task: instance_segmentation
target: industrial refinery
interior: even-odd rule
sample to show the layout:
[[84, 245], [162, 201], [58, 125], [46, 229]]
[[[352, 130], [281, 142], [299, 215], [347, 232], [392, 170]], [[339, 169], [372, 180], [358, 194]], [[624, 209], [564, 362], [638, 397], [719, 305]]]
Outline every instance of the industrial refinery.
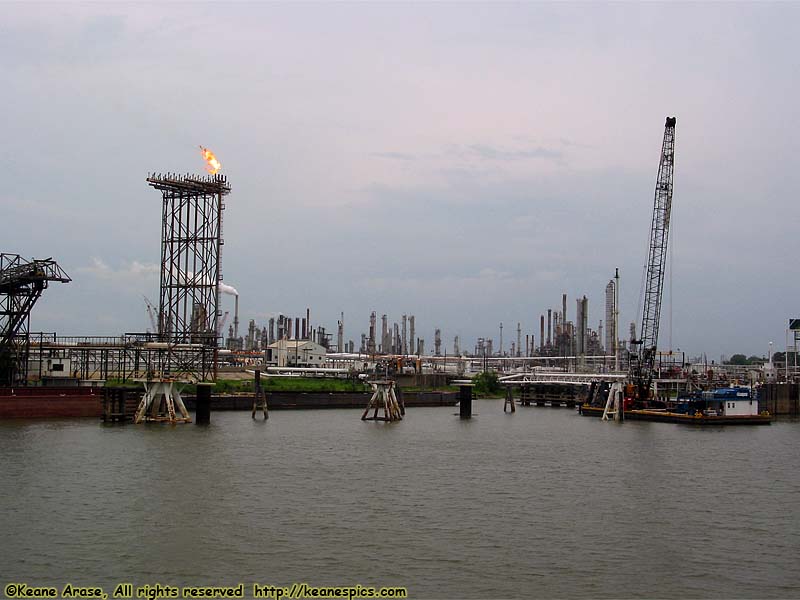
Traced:
[[[30, 312], [49, 282], [70, 283], [70, 278], [52, 259], [27, 261], [16, 255], [4, 254], [1, 273], [4, 306], [2, 375], [5, 386], [96, 388], [108, 381], [142, 382], [145, 389], [134, 420], [190, 421], [179, 389], [187, 384], [214, 381], [230, 372], [257, 370], [274, 375], [395, 378], [439, 373], [446, 382], [492, 371], [509, 385], [550, 379], [600, 382], [605, 398], [598, 400], [592, 388], [585, 397], [587, 404], [608, 402], [603, 414], [622, 414], [621, 391], [613, 392], [601, 383], [625, 377], [629, 383], [624, 392], [627, 409], [663, 409], [670, 398], [716, 386], [775, 384], [797, 380], [797, 367], [779, 369], [771, 362], [761, 367], [718, 365], [677, 352], [659, 350], [658, 341], [673, 191], [676, 118], [668, 117], [666, 123], [656, 184], [640, 322], [621, 328], [619, 307], [620, 271], [611, 267], [598, 319], [591, 321], [589, 298], [583, 293], [571, 301], [565, 291], [554, 305], [534, 311], [530, 322], [499, 322], [496, 331], [469, 341], [443, 331], [436, 323], [419, 323], [413, 311], [394, 316], [378, 311], [353, 319], [343, 311], [334, 327], [312, 321], [311, 307], [295, 315], [277, 314], [264, 322], [245, 317], [247, 328], [241, 327], [239, 290], [222, 280], [222, 264], [224, 201], [232, 189], [214, 153], [201, 146], [209, 176], [151, 173], [145, 181], [163, 197], [159, 304], [143, 298], [151, 326], [146, 332], [127, 332], [117, 337], [66, 337], [29, 331]], [[231, 310], [222, 311], [222, 296], [233, 298], [233, 314], [224, 337]], [[418, 335], [422, 330], [433, 331], [432, 339]], [[573, 393], [573, 400], [584, 392], [579, 386]], [[796, 349], [799, 329], [792, 329]]]

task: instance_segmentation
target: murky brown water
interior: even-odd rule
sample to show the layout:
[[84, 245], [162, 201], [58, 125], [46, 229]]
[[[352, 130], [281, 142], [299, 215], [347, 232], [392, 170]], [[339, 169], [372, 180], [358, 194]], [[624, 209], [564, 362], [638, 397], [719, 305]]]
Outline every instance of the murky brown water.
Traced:
[[405, 421], [391, 425], [360, 422], [358, 410], [272, 412], [269, 422], [252, 422], [249, 413], [214, 413], [211, 426], [105, 426], [92, 420], [0, 422], [0, 582], [23, 581], [32, 585], [101, 584], [110, 592], [115, 583], [191, 585], [245, 583], [406, 586], [413, 598], [642, 597], [800, 597], [800, 422], [779, 422], [769, 427], [697, 429], [676, 425], [630, 422], [620, 425], [578, 416], [567, 409], [520, 407], [514, 415], [503, 414], [501, 401], [480, 401], [472, 421], [459, 421], [453, 408], [410, 408]]

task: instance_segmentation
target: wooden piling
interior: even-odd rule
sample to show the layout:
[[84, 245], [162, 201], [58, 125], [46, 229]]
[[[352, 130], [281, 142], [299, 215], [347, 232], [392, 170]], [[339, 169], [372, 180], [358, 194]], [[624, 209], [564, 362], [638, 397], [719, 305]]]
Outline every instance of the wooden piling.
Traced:
[[512, 386], [508, 385], [506, 391], [506, 396], [504, 406], [504, 413], [509, 409], [511, 413], [515, 413], [515, 404], [513, 396]]
[[[360, 420], [367, 420], [384, 421], [389, 422], [402, 420], [404, 410], [402, 411], [394, 390], [394, 381], [390, 380], [369, 381], [373, 388], [373, 393]], [[369, 411], [374, 408], [372, 416], [368, 417]], [[381, 410], [383, 411], [383, 416], [378, 416]]]
[[264, 421], [269, 418], [266, 394], [261, 384], [261, 374], [260, 370], [255, 370], [255, 390], [252, 411], [252, 418], [255, 419], [258, 408], [263, 408]]
[[[130, 388], [106, 387], [103, 391], [103, 422], [122, 423], [132, 419], [135, 413], [135, 405], [139, 403], [134, 399], [139, 390], [135, 388]], [[136, 403], [132, 406], [128, 406], [129, 403]]]
[[405, 407], [403, 393], [401, 388], [398, 385], [395, 389], [396, 394], [396, 398], [398, 402], [401, 416], [405, 416]]

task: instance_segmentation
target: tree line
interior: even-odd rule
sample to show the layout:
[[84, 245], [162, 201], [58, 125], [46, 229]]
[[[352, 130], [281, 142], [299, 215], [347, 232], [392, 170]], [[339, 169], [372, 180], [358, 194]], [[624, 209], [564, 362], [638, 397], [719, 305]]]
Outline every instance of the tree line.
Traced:
[[[755, 365], [760, 366], [767, 362], [766, 358], [753, 355], [748, 357], [744, 354], [734, 354], [723, 364], [736, 365]], [[773, 355], [773, 363], [785, 363], [787, 356], [787, 352], [775, 352]], [[788, 357], [790, 364], [794, 364], [796, 358], [794, 352], [789, 352]]]

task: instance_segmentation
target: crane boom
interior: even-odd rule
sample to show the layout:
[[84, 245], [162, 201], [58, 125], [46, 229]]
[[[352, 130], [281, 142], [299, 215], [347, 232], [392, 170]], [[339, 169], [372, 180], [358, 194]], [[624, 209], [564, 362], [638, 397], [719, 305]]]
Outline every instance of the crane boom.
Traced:
[[652, 380], [656, 356], [666, 261], [673, 189], [675, 131], [676, 117], [667, 117], [654, 196], [654, 206], [650, 234], [640, 334], [640, 339], [631, 341], [636, 351], [631, 360], [631, 373], [638, 388], [639, 400], [647, 399]]

